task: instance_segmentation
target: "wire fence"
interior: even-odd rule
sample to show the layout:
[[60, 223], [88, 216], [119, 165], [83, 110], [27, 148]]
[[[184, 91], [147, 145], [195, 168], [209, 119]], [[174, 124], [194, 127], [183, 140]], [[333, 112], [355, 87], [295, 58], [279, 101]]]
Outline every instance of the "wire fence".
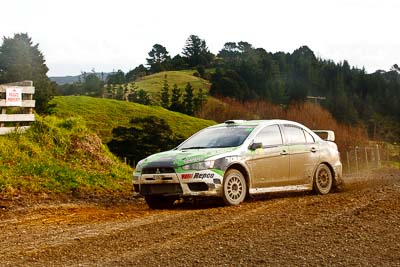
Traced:
[[400, 145], [395, 144], [381, 143], [377, 143], [361, 147], [357, 146], [345, 152], [343, 156], [342, 152], [342, 162], [344, 166], [344, 170], [343, 170], [345, 174], [351, 174], [379, 168], [383, 166], [391, 166], [392, 163], [400, 162]]

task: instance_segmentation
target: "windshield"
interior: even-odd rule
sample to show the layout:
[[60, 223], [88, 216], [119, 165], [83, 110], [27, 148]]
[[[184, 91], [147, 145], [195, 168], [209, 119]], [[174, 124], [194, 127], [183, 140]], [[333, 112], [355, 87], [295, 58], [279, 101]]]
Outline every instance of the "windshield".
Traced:
[[212, 128], [205, 129], [187, 140], [178, 148], [179, 150], [188, 149], [216, 148], [236, 147], [241, 145], [252, 131], [255, 128], [251, 127], [235, 127], [230, 126], [226, 127]]

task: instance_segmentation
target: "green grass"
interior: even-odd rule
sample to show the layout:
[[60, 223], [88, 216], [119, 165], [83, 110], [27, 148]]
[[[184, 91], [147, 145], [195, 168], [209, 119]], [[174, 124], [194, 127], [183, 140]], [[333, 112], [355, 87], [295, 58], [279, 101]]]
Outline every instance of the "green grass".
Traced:
[[[201, 119], [170, 111], [158, 106], [147, 106], [130, 102], [84, 96], [66, 96], [56, 97], [50, 102], [57, 105], [53, 110], [54, 114], [46, 117], [36, 116], [36, 120], [28, 131], [22, 134], [13, 133], [8, 135], [0, 136], [0, 195], [13, 195], [21, 193], [35, 193], [46, 192], [50, 193], [113, 194], [118, 193], [129, 194], [131, 189], [131, 177], [132, 169], [119, 161], [108, 149], [105, 144], [112, 139], [112, 129], [119, 126], [129, 126], [130, 119], [148, 116], [155, 116], [166, 120], [173, 132], [187, 137], [205, 127], [215, 124], [215, 122]], [[193, 70], [167, 72], [170, 88], [175, 82], [182, 90], [189, 81], [195, 89], [203, 88], [207, 92], [210, 85], [207, 81], [193, 76]], [[146, 77], [137, 83], [140, 89], [144, 89], [155, 95], [161, 90], [165, 73], [159, 73]]]
[[102, 143], [100, 138], [86, 127], [85, 123], [82, 119], [76, 118], [61, 119], [54, 116], [41, 117], [36, 115], [36, 120], [29, 130], [22, 134], [14, 133], [6, 135], [0, 137], [0, 195], [14, 195], [22, 192], [27, 193], [47, 192], [56, 193], [93, 193], [122, 192], [129, 193], [131, 186], [131, 175], [132, 169], [118, 160]]
[[179, 133], [185, 137], [189, 136], [203, 128], [214, 124], [214, 122], [200, 119], [179, 113], [170, 111], [158, 106], [147, 106], [135, 103], [108, 99], [96, 98], [84, 96], [67, 96], [65, 97], [55, 97], [51, 102], [57, 105], [54, 110], [56, 115], [65, 118], [79, 116], [84, 120], [89, 128], [98, 134], [105, 143], [111, 140], [112, 134], [112, 129], [118, 126], [128, 126], [131, 119], [136, 117], [155, 116], [165, 119], [175, 133]]
[[181, 71], [170, 71], [162, 72], [146, 76], [139, 80], [135, 82], [139, 89], [142, 89], [152, 94], [156, 94], [162, 90], [165, 75], [167, 75], [167, 80], [171, 91], [174, 84], [178, 84], [176, 85], [183, 90], [188, 82], [192, 85], [196, 93], [201, 87], [204, 92], [208, 92], [211, 85], [207, 80], [202, 79], [198, 77], [193, 76], [194, 70], [183, 70]]

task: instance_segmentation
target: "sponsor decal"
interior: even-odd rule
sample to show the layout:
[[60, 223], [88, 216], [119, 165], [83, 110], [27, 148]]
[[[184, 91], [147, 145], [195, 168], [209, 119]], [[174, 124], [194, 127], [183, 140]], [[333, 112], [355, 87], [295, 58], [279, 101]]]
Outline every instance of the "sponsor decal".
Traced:
[[194, 176], [193, 175], [192, 173], [186, 173], [181, 175], [182, 179], [190, 179]]
[[215, 174], [213, 173], [195, 173], [193, 178], [196, 179], [202, 179], [213, 178]]

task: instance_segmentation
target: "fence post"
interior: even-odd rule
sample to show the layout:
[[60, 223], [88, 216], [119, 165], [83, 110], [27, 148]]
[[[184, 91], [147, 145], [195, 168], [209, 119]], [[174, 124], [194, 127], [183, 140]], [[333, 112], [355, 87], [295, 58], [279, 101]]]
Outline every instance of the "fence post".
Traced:
[[377, 143], [375, 147], [376, 151], [376, 165], [379, 169], [381, 166], [380, 157], [379, 146]]
[[355, 150], [355, 157], [356, 171], [358, 174], [359, 170], [358, 158], [357, 151], [358, 147], [356, 145]]
[[349, 153], [350, 152], [346, 151], [347, 164], [348, 168], [347, 166], [349, 174], [351, 173], [351, 169], [350, 162]]
[[[6, 109], [6, 107], [2, 107], [1, 110], [1, 114], [6, 114], [7, 107]], [[0, 125], [0, 127], [4, 127], [5, 123], [3, 122], [1, 122]]]

